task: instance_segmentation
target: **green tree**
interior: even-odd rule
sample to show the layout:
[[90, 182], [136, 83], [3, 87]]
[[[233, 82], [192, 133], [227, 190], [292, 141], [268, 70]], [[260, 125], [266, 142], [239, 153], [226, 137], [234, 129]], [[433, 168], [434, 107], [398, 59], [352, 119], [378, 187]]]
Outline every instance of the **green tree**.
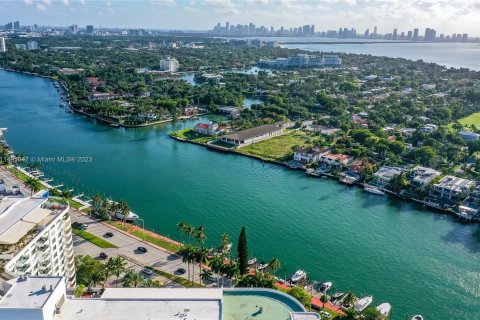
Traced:
[[289, 290], [288, 293], [290, 295], [297, 299], [300, 302], [305, 306], [309, 308], [311, 304], [311, 300], [312, 296], [306, 290], [299, 286], [295, 286]]
[[389, 182], [387, 186], [388, 189], [396, 193], [400, 192], [408, 186], [408, 180], [405, 173], [402, 173], [395, 175]]
[[133, 286], [135, 288], [139, 286], [143, 281], [141, 274], [133, 270], [127, 270], [123, 278], [122, 283], [123, 287], [131, 287]]
[[25, 184], [30, 191], [31, 191], [31, 195], [33, 195], [33, 193], [39, 191], [41, 187], [40, 181], [36, 178], [30, 177], [29, 176], [25, 182]]
[[117, 256], [113, 258], [113, 262], [111, 265], [111, 270], [112, 274], [116, 276], [116, 286], [118, 286], [119, 279], [121, 274], [124, 272], [125, 272], [127, 265], [126, 259], [120, 256]]
[[278, 271], [281, 267], [281, 263], [279, 259], [275, 257], [273, 258], [272, 258], [268, 264], [268, 266], [271, 270], [274, 275], [275, 275], [276, 271]]
[[383, 320], [384, 318], [384, 316], [374, 307], [369, 307], [362, 312], [363, 318], [365, 320]]
[[241, 234], [240, 232], [237, 249], [237, 254], [239, 263], [239, 267], [240, 275], [243, 275], [247, 273], [248, 265], [248, 249], [246, 233], [245, 227], [242, 227]]

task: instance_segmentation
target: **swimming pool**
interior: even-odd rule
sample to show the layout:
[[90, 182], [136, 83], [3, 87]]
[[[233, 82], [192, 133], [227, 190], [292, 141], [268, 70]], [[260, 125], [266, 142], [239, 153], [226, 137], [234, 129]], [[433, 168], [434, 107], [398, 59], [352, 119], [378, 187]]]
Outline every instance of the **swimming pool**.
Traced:
[[269, 289], [249, 288], [237, 288], [233, 289], [224, 289], [223, 295], [222, 318], [224, 320], [289, 320], [291, 312], [305, 312], [304, 308], [297, 300], [290, 296], [279, 291]]

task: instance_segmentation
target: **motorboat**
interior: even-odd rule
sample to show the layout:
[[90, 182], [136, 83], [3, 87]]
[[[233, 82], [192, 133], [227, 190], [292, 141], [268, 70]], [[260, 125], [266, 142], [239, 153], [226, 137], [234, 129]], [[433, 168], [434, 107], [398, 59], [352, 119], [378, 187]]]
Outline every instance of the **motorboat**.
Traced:
[[357, 301], [355, 305], [355, 309], [357, 312], [361, 312], [371, 304], [373, 300], [373, 297], [371, 296], [367, 296]]
[[383, 303], [379, 305], [375, 308], [380, 312], [381, 315], [386, 317], [387, 316], [390, 314], [391, 309], [391, 305], [388, 303]]
[[294, 283], [298, 282], [299, 281], [306, 278], [307, 274], [305, 271], [301, 270], [297, 270], [291, 277], [291, 282]]
[[340, 292], [335, 292], [332, 296], [332, 297], [334, 300], [339, 299], [346, 294], [343, 292], [338, 291]]
[[139, 216], [131, 211], [126, 215], [121, 212], [123, 211], [116, 211], [111, 214], [117, 219], [120, 220], [124, 220], [130, 222], [130, 221], [134, 221], [139, 218]]
[[319, 292], [323, 294], [326, 294], [328, 290], [332, 287], [332, 282], [325, 282], [320, 285]]
[[411, 320], [423, 320], [424, 319], [422, 315], [416, 315], [412, 317]]
[[370, 193], [378, 195], [385, 195], [385, 192], [378, 188], [370, 185], [365, 185], [364, 188], [364, 190]]
[[257, 263], [257, 258], [253, 257], [255, 258], [253, 258], [249, 260], [248, 261], [248, 265], [252, 265]]
[[268, 268], [269, 264], [264, 262], [262, 262], [257, 266], [257, 270], [260, 271], [265, 269]]

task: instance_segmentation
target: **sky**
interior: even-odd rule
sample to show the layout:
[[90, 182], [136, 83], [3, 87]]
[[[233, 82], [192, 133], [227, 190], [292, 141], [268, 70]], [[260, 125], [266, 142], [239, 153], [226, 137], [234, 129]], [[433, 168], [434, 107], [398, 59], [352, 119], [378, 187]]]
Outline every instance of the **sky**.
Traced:
[[408, 0], [168, 0], [138, 1], [116, 0], [109, 1], [95, 0], [0, 0], [0, 24], [18, 20], [24, 25], [41, 25], [64, 26], [77, 23], [81, 28], [90, 23], [96, 27], [106, 27], [189, 30], [209, 30], [220, 21], [223, 26], [227, 20], [232, 24], [247, 24], [252, 22], [257, 25], [274, 26], [277, 30], [281, 25], [288, 28], [306, 24], [315, 24], [316, 31], [337, 30], [341, 27], [354, 28], [361, 34], [368, 28], [373, 31], [374, 26], [378, 26], [378, 33], [390, 33], [394, 28], [398, 28], [399, 32], [411, 30], [416, 27], [423, 31], [426, 27], [437, 29], [437, 34], [467, 33], [471, 36], [480, 36], [480, 0], [422, 0], [418, 1]]

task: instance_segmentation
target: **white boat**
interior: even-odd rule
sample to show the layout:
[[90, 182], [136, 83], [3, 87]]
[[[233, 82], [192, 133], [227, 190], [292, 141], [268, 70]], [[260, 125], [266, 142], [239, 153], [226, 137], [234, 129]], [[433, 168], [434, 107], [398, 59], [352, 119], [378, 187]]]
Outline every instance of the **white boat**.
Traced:
[[327, 294], [326, 293], [332, 286], [332, 282], [325, 282], [323, 283], [322, 283], [319, 289], [319, 292], [323, 294]]
[[391, 305], [388, 303], [383, 303], [379, 305], [376, 308], [380, 313], [383, 316], [388, 316], [391, 310]]
[[291, 277], [291, 282], [294, 283], [295, 283], [305, 278], [307, 274], [305, 271], [301, 270], [297, 270]]
[[369, 185], [365, 185], [364, 188], [364, 190], [370, 193], [378, 195], [385, 195], [385, 192], [376, 187]]
[[249, 260], [248, 261], [248, 265], [252, 265], [256, 263], [257, 263], [257, 258], [253, 258]]
[[423, 320], [423, 316], [421, 315], [416, 315], [412, 317], [411, 320]]
[[355, 305], [355, 309], [357, 312], [361, 312], [371, 304], [373, 300], [373, 297], [371, 296], [367, 296], [357, 301]]
[[134, 221], [139, 218], [139, 216], [131, 211], [125, 216], [121, 211], [117, 211], [113, 213], [113, 215], [114, 217], [120, 220], [130, 221]]
[[265, 269], [268, 268], [269, 264], [267, 263], [262, 263], [264, 262], [260, 263], [257, 267], [257, 270], [260, 271]]

